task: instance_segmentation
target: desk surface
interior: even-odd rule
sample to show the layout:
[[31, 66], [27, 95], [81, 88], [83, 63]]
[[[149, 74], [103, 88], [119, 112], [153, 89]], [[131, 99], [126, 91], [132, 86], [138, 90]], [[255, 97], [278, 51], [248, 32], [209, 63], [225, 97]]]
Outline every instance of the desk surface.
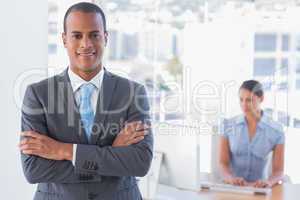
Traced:
[[270, 196], [257, 195], [239, 194], [219, 192], [209, 191], [193, 192], [195, 191], [187, 191], [174, 188], [162, 185], [159, 185], [158, 187], [156, 200], [300, 200], [300, 184], [284, 184], [282, 185], [278, 185], [273, 188], [272, 193]]

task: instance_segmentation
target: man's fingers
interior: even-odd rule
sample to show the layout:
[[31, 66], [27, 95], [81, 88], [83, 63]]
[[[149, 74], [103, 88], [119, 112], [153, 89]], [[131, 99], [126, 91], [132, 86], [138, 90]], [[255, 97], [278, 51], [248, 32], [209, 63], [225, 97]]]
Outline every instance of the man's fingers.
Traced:
[[142, 131], [134, 132], [133, 134], [129, 135], [129, 139], [127, 140], [131, 140], [137, 137], [143, 136], [147, 135], [148, 132], [144, 130]]
[[27, 137], [23, 139], [22, 139], [19, 144], [19, 145], [30, 144], [41, 144], [41, 141], [43, 140], [31, 137]]
[[127, 132], [128, 130], [130, 134], [131, 133], [137, 131], [146, 130], [151, 128], [151, 126], [141, 121], [135, 121], [130, 123], [129, 123], [125, 125], [125, 129]]
[[152, 127], [148, 124], [144, 122], [141, 122], [137, 124], [135, 128], [135, 131], [147, 130], [151, 128]]
[[40, 156], [39, 152], [37, 150], [33, 150], [29, 149], [31, 150], [25, 150], [21, 152], [24, 154], [29, 155], [33, 155]]
[[125, 125], [125, 128], [126, 132], [130, 131], [128, 132], [134, 131], [137, 129], [135, 128], [141, 124], [141, 121], [136, 121], [128, 123]]
[[[150, 126], [146, 124], [142, 124], [144, 123], [140, 121], [134, 121], [136, 122], [128, 123], [124, 129], [119, 133], [121, 134], [118, 134], [113, 143], [113, 146], [126, 146], [137, 143], [144, 139], [144, 138], [148, 133]], [[142, 130], [136, 130], [136, 127], [138, 127]]]
[[143, 128], [143, 123], [140, 121], [137, 122], [137, 123], [133, 125], [133, 130], [136, 131], [144, 129]]
[[21, 151], [26, 150], [39, 150], [43, 147], [39, 144], [30, 143], [28, 144], [24, 144], [19, 146], [20, 150], [23, 150]]
[[21, 144], [20, 143], [19, 148], [23, 153], [29, 151], [39, 151], [37, 152], [41, 151], [43, 146], [41, 144], [31, 143], [27, 143], [25, 144]]
[[144, 136], [148, 134], [148, 131], [146, 130], [141, 131], [135, 132], [134, 136], [135, 134], [135, 138], [136, 137]]
[[135, 144], [143, 140], [144, 138], [144, 136], [138, 136], [140, 137], [136, 137], [128, 142], [128, 145]]
[[152, 127], [150, 125], [146, 124], [142, 124], [138, 126], [138, 128], [137, 126], [135, 130], [138, 131], [144, 130], [148, 130]]
[[44, 136], [40, 134], [33, 131], [23, 131], [25, 132], [21, 132], [21, 136], [26, 137], [30, 137], [38, 139], [42, 139], [43, 137]]

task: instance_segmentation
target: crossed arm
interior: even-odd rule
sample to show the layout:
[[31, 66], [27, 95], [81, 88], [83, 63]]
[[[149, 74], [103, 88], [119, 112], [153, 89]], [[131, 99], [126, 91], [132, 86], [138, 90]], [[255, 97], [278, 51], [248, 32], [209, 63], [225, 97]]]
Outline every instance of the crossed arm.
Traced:
[[[137, 109], [135, 104], [131, 104], [128, 113], [128, 121], [133, 122], [127, 124], [121, 132], [117, 136], [111, 146], [101, 147], [94, 145], [77, 144], [75, 167], [71, 162], [73, 153], [73, 144], [63, 143], [53, 139], [47, 135], [47, 127], [44, 113], [34, 113], [22, 112], [22, 135], [19, 147], [21, 151], [21, 156], [23, 169], [25, 176], [30, 183], [52, 182], [63, 183], [93, 182], [101, 180], [101, 176], [144, 176], [147, 172], [150, 166], [152, 159], [153, 138], [150, 127], [137, 121], [143, 121], [148, 119], [148, 115]], [[26, 92], [24, 100], [25, 106], [34, 109], [41, 109], [42, 107], [36, 97], [33, 89], [29, 87]], [[97, 167], [92, 170], [84, 167], [86, 161], [96, 163]], [[149, 106], [146, 98], [140, 100], [141, 105]], [[145, 90], [140, 90], [143, 95], [145, 96]], [[91, 178], [83, 178], [85, 177], [93, 177]]]

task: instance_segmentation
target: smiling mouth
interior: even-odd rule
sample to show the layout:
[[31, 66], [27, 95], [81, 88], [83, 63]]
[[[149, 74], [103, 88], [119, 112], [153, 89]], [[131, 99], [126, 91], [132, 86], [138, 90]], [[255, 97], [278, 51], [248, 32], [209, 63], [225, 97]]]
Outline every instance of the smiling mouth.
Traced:
[[95, 52], [82, 53], [78, 53], [77, 51], [77, 55], [79, 56], [86, 57], [90, 57], [95, 55], [97, 53]]

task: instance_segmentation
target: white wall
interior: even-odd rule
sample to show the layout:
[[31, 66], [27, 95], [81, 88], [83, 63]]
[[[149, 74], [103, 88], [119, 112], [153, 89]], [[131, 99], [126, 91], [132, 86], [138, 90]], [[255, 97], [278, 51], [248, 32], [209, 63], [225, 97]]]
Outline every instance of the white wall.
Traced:
[[[0, 11], [0, 64], [1, 68], [0, 87], [0, 113], [0, 179], [0, 183], [1, 199], [10, 199], [14, 200], [21, 199], [32, 199], [33, 193], [35, 186], [28, 184], [25, 180], [22, 171], [19, 152], [17, 146], [19, 138], [20, 124], [20, 110], [17, 105], [21, 100], [20, 94], [14, 101], [14, 93], [15, 81], [20, 79], [25, 72], [33, 68], [46, 69], [47, 65], [47, 18], [48, 12], [47, 5], [47, 1], [34, 0], [30, 1], [9, 0], [1, 2]], [[31, 76], [27, 82], [37, 78], [37, 76]], [[25, 81], [20, 89], [23, 90], [25, 86]]]

